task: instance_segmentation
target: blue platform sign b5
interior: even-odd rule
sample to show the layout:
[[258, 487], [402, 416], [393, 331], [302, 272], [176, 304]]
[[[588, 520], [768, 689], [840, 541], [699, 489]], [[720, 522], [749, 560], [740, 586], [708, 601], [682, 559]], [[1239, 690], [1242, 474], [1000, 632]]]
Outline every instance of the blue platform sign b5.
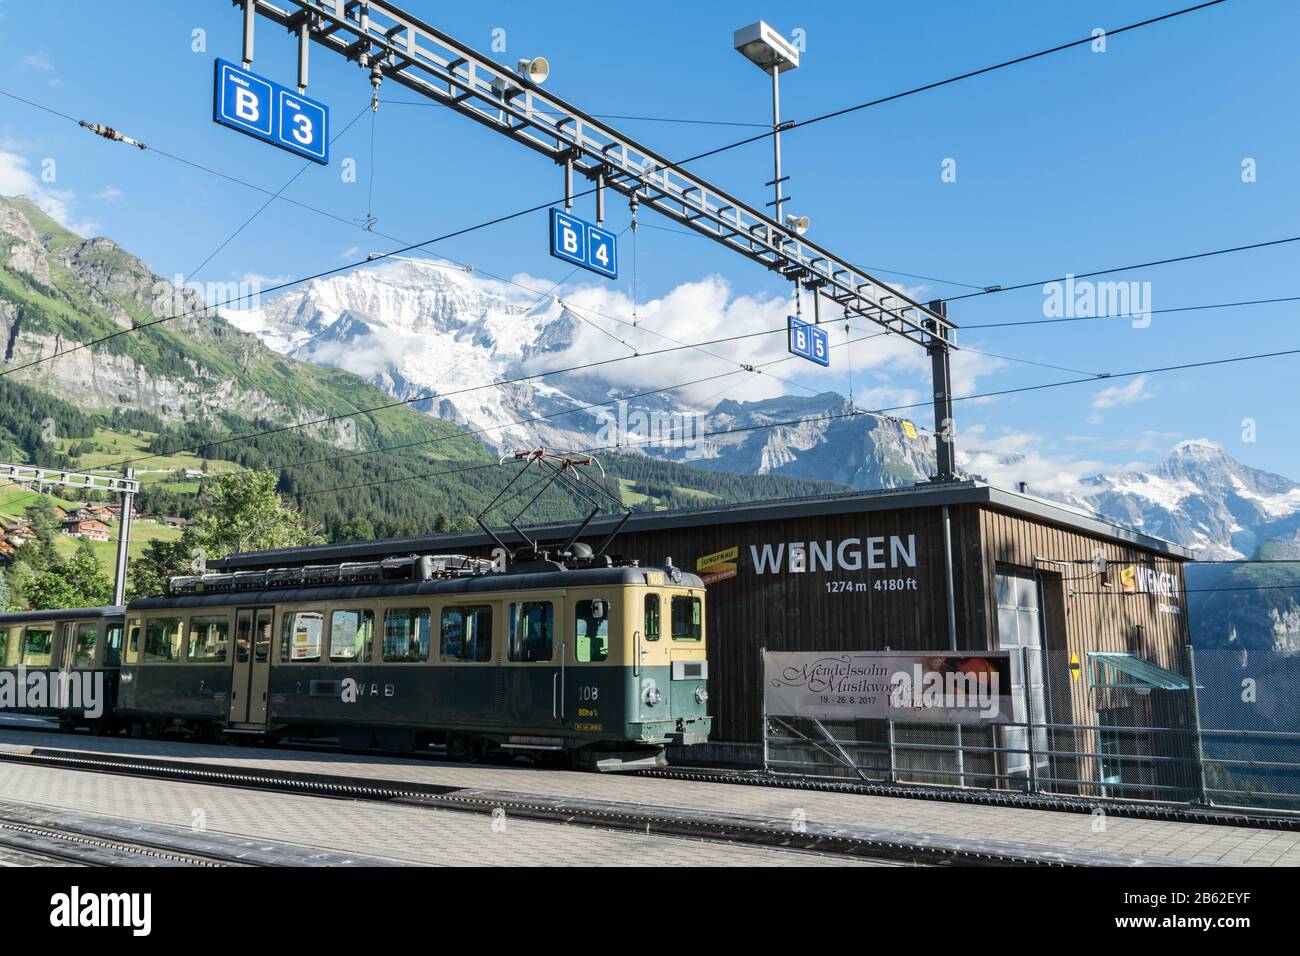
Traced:
[[215, 63], [213, 121], [324, 165], [328, 165], [328, 137], [329, 115], [328, 107], [297, 92], [218, 58]]
[[827, 332], [819, 326], [805, 322], [793, 316], [788, 316], [788, 332], [789, 338], [788, 349], [791, 354], [804, 358], [826, 367], [830, 365], [829, 345]]
[[553, 256], [611, 279], [617, 279], [617, 235], [552, 207], [550, 223], [550, 251]]

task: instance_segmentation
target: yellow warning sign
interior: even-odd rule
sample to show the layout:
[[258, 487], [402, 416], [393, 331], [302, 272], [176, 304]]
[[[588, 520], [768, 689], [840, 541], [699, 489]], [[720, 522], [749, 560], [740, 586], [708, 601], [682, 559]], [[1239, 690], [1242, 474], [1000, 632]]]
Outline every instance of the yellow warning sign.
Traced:
[[908, 420], [902, 420], [901, 425], [902, 429], [906, 437], [910, 439], [918, 439], [918, 434], [915, 424]]
[[1136, 565], [1127, 565], [1121, 569], [1120, 574], [1121, 588], [1126, 593], [1132, 593], [1137, 592]]
[[1070, 669], [1073, 680], [1077, 682], [1080, 678], [1081, 672], [1081, 664], [1077, 652], [1071, 654]]

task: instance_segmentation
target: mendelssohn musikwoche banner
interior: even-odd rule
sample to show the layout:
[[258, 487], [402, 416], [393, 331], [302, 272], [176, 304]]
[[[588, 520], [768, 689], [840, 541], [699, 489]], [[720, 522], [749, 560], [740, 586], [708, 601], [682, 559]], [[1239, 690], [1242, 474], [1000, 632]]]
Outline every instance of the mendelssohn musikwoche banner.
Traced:
[[765, 710], [768, 715], [833, 719], [891, 719], [899, 721], [931, 723], [1009, 723], [1013, 720], [1011, 664], [1009, 651], [993, 651], [980, 653], [788, 652], [767, 652], [764, 661]]

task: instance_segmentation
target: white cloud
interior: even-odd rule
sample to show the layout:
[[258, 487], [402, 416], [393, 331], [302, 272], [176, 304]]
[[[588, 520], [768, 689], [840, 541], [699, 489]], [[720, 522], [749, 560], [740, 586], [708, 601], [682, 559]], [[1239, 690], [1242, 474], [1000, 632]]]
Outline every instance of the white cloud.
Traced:
[[354, 245], [340, 253], [340, 258], [344, 260], [354, 261], [358, 259], [362, 251], [360, 246]]
[[1141, 401], [1153, 398], [1154, 394], [1146, 389], [1146, 376], [1139, 376], [1126, 386], [1110, 386], [1101, 390], [1093, 396], [1091, 404], [1094, 411], [1088, 420], [1091, 424], [1098, 425], [1102, 423], [1103, 417], [1100, 410], [1109, 408], [1126, 406]]
[[1101, 409], [1128, 405], [1155, 397], [1154, 394], [1146, 389], [1147, 376], [1139, 376], [1126, 386], [1111, 386], [1104, 388], [1095, 394], [1091, 402], [1093, 409]]
[[[665, 368], [671, 368], [670, 381], [688, 381], [738, 369], [742, 363], [756, 366], [787, 358], [785, 329], [788, 300], [734, 295], [728, 282], [714, 275], [703, 280], [681, 284], [663, 297], [643, 303], [637, 311], [637, 327], [632, 327], [633, 306], [628, 296], [604, 287], [580, 287], [564, 294], [563, 301], [588, 322], [578, 322], [572, 346], [546, 356], [545, 367], [556, 368], [628, 355], [632, 347], [642, 352], [771, 330], [767, 333], [592, 370], [585, 374], [623, 386], [648, 389], [665, 384]], [[771, 368], [772, 374], [738, 375], [728, 397], [740, 400], [756, 400], [784, 394], [788, 388], [773, 376], [789, 377], [795, 372], [784, 362]], [[685, 388], [681, 392], [688, 401], [699, 401], [715, 393], [723, 382], [719, 380]], [[523, 283], [544, 293], [553, 283], [535, 279]], [[549, 315], [558, 314], [559, 305], [552, 300], [545, 310]], [[816, 387], [815, 372], [808, 379], [809, 387]], [[621, 345], [611, 334], [629, 344]]]
[[912, 406], [925, 401], [927, 394], [918, 389], [881, 384], [881, 385], [863, 387], [856, 391], [855, 402], [859, 408], [871, 410], [897, 409], [904, 418], [924, 409], [903, 408], [903, 406]]
[[1144, 455], [1156, 453], [1165, 454], [1172, 444], [1182, 437], [1182, 433], [1177, 431], [1145, 430], [1133, 435], [1106, 436], [1096, 435], [1067, 435], [1062, 440], [1072, 445], [1086, 445], [1098, 451], [1121, 451]]
[[26, 195], [52, 219], [81, 236], [88, 236], [94, 233], [97, 227], [91, 222], [76, 220], [73, 211], [76, 201], [75, 192], [51, 188], [30, 171], [27, 159], [12, 151], [0, 149], [0, 196]]
[[959, 433], [957, 452], [959, 465], [964, 471], [984, 476], [990, 483], [1003, 487], [1014, 488], [1018, 482], [1025, 481], [1032, 493], [1055, 495], [1084, 494], [1087, 489], [1080, 483], [1082, 479], [1110, 469], [1103, 461], [1053, 453], [1041, 436], [1032, 433], [1007, 430], [992, 435], [983, 426], [975, 426]]
[[[1088, 477], [1151, 470], [1149, 459], [1106, 459], [1080, 456], [1059, 450], [1051, 439], [1040, 434], [1004, 428], [995, 431], [977, 424], [959, 433], [957, 452], [959, 466], [966, 472], [979, 475], [1000, 487], [1015, 488], [1018, 482], [1027, 482], [1029, 493], [1050, 497], [1086, 496], [1096, 490], [1081, 481]], [[1149, 431], [1129, 439], [1071, 435], [1064, 440], [1069, 445], [1091, 444], [1097, 446], [1089, 451], [1108, 451], [1145, 453], [1149, 451], [1162, 458], [1170, 451], [1172, 433]]]
[[38, 52], [24, 56], [21, 60], [22, 65], [34, 69], [42, 71], [53, 71], [53, 65], [43, 50]]
[[103, 201], [110, 202], [118, 201], [124, 197], [124, 191], [114, 186], [110, 185], [94, 194], [93, 198]]
[[238, 277], [240, 282], [255, 288], [265, 289], [287, 283], [294, 277], [288, 274], [274, 275], [267, 275], [251, 271], [247, 271]]

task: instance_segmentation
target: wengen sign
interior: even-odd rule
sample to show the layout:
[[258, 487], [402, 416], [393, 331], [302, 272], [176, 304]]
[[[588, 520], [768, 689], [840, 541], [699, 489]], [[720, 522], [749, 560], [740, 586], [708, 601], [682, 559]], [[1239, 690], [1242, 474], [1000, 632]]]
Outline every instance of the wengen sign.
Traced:
[[934, 723], [1008, 723], [1013, 720], [1011, 664], [1009, 651], [993, 651], [981, 653], [769, 652], [764, 655], [764, 710], [767, 715], [831, 719], [890, 719], [907, 722]]

